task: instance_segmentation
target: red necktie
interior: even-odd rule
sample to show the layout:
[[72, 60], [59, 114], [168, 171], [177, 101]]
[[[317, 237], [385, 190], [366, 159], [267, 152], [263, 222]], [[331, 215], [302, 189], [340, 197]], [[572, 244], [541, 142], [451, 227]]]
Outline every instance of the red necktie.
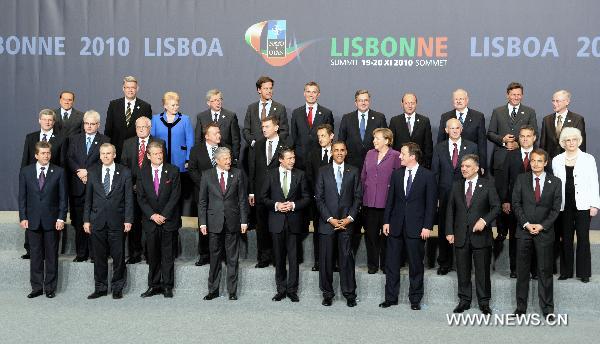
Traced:
[[458, 163], [458, 153], [457, 144], [455, 143], [453, 143], [454, 146], [452, 156], [452, 162], [453, 168], [456, 168]]
[[307, 119], [309, 127], [313, 128], [312, 127], [313, 121], [313, 112], [312, 109], [314, 108], [309, 106], [309, 110]]
[[221, 172], [220, 179], [219, 184], [220, 182], [220, 187], [223, 194], [225, 193], [225, 185], [224, 172]]
[[540, 186], [539, 179], [537, 176], [535, 179], [536, 183], [535, 188], [535, 198], [537, 203], [539, 203], [541, 199], [541, 191]]
[[530, 162], [528, 156], [529, 153], [527, 152], [525, 152], [525, 156], [523, 160], [523, 167], [525, 172], [527, 172], [529, 170], [529, 166]]
[[140, 169], [142, 166], [145, 154], [145, 142], [146, 141], [142, 140], [140, 146], [138, 154], [138, 165]]
[[469, 185], [466, 194], [466, 201], [467, 207], [470, 207], [471, 205], [472, 196], [473, 192], [472, 187], [472, 181], [469, 181], [468, 183]]

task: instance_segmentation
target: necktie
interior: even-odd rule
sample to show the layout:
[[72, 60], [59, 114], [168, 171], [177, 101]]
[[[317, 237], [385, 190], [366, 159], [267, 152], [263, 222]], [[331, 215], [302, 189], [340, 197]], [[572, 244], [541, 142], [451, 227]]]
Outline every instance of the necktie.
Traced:
[[260, 116], [261, 120], [261, 121], [265, 119], [267, 117], [266, 114], [266, 108], [267, 102], [263, 102], [262, 104], [262, 108]]
[[43, 134], [42, 140], [43, 142], [47, 142], [47, 134]]
[[363, 112], [361, 115], [361, 118], [359, 126], [361, 140], [364, 140], [366, 129], [366, 120], [365, 115]]
[[218, 122], [218, 117], [219, 117], [218, 113], [214, 113], [213, 116], [215, 124], [216, 123]]
[[541, 199], [541, 190], [539, 181], [539, 177], [536, 177], [535, 180], [536, 184], [535, 185], [535, 199], [537, 203], [539, 203]]
[[406, 117], [406, 123], [409, 134], [409, 136], [412, 134], [411, 125], [410, 117]]
[[469, 181], [468, 184], [468, 188], [466, 194], [466, 201], [467, 207], [470, 207], [471, 205], [472, 198], [473, 192], [472, 185], [472, 181]]
[[145, 154], [145, 140], [141, 140], [141, 141], [138, 153], [138, 167], [141, 168], [142, 166]]
[[328, 155], [328, 149], [326, 148], [325, 147], [324, 152], [322, 158], [322, 164], [327, 164], [329, 160]]
[[517, 107], [513, 107], [511, 115], [512, 119], [515, 120], [517, 115], [516, 108]]
[[45, 183], [45, 175], [44, 173], [45, 167], [41, 166], [40, 169], [41, 170], [39, 176], [38, 180], [40, 192], [42, 190]]
[[91, 147], [91, 137], [87, 137], [86, 146], [86, 153], [89, 154], [89, 151]]
[[222, 193], [225, 194], [225, 190], [226, 186], [225, 183], [224, 172], [222, 171], [220, 175], [220, 179], [219, 182]]
[[106, 196], [110, 191], [110, 169], [106, 167], [106, 171], [103, 182], [103, 186]]
[[131, 106], [131, 102], [128, 102], [127, 105], [125, 116], [125, 118], [126, 126], [129, 127], [132, 113]]
[[338, 168], [336, 176], [336, 183], [338, 194], [341, 195], [341, 191], [342, 179], [343, 179], [342, 175], [341, 166], [338, 166]]
[[157, 196], [158, 196], [159, 192], [159, 182], [158, 169], [155, 169], [154, 172], [154, 180], [153, 178], [154, 189]]
[[459, 112], [459, 118], [458, 118], [461, 123], [461, 124], [465, 124], [464, 123], [463, 113], [461, 112]]
[[287, 198], [289, 190], [288, 187], [288, 182], [287, 171], [284, 172], [283, 181], [282, 190], [285, 198]]
[[530, 162], [528, 157], [529, 153], [530, 152], [525, 152], [525, 156], [523, 160], [523, 167], [525, 172], [527, 172], [529, 170], [529, 166]]
[[68, 112], [64, 112], [63, 116], [63, 120], [68, 120]]
[[211, 163], [213, 167], [216, 166], [215, 152], [217, 148], [217, 146], [212, 146], [211, 149], [212, 152], [211, 157]]
[[308, 107], [309, 110], [307, 119], [309, 127], [312, 128], [313, 120], [313, 110], [312, 112], [313, 107], [311, 106]]
[[267, 156], [267, 164], [268, 166], [271, 162], [273, 156], [272, 145], [272, 141], [268, 141]]
[[557, 116], [556, 129], [556, 137], [559, 138], [562, 130], [563, 125], [562, 120], [562, 116], [560, 115]]
[[412, 174], [412, 170], [408, 170], [409, 174], [406, 185], [406, 193], [405, 191], [406, 196], [408, 196], [410, 192], [412, 186], [413, 180]]
[[453, 143], [454, 148], [453, 149], [452, 158], [452, 162], [453, 168], [456, 168], [458, 163], [458, 152], [457, 143]]

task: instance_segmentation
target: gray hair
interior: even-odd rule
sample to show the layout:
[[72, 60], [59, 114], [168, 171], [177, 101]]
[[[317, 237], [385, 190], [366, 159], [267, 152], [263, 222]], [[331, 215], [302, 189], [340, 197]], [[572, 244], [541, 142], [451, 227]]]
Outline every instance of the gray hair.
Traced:
[[557, 95], [559, 94], [563, 96], [569, 101], [570, 101], [571, 97], [571, 93], [566, 90], [557, 90], [553, 95]]
[[54, 121], [56, 121], [56, 115], [54, 111], [50, 109], [47, 108], [40, 110], [38, 118], [41, 119], [43, 115], [44, 116], [49, 115], [47, 116], [52, 116]]
[[219, 160], [220, 158], [226, 154], [230, 156], [231, 156], [231, 151], [229, 148], [225, 147], [219, 147], [215, 150], [214, 155], [215, 160]]
[[206, 97], [206, 101], [210, 101], [210, 98], [213, 96], [220, 95], [221, 99], [223, 98], [223, 93], [218, 89], [212, 89], [208, 91], [207, 90]]
[[444, 128], [449, 128], [450, 123], [456, 121], [460, 127], [461, 128], [463, 128], [463, 124], [455, 117], [453, 117], [451, 118], [446, 121], [446, 127]]
[[479, 156], [475, 154], [467, 154], [461, 158], [461, 163], [467, 160], [471, 160], [476, 163], [477, 166], [479, 166]]
[[564, 127], [561, 131], [559, 141], [560, 145], [564, 150], [565, 146], [565, 142], [567, 139], [574, 138], [578, 140], [578, 146], [582, 145], [583, 138], [580, 130], [576, 128], [572, 127]]
[[97, 123], [100, 123], [100, 114], [95, 110], [92, 109], [85, 112], [83, 118], [84, 121], [89, 120], [91, 120]]
[[135, 124], [138, 125], [142, 124], [142, 122], [144, 122], [143, 124], [148, 125], [146, 126], [151, 127], [151, 121], [148, 117], [142, 116], [137, 119], [136, 118]]
[[465, 96], [465, 98], [468, 98], [468, 92], [466, 90], [459, 88], [454, 91], [453, 91], [452, 95], [454, 99], [454, 96], [458, 93], [463, 93]]
[[133, 76], [125, 76], [123, 79], [123, 85], [128, 82], [135, 82], [136, 84], [138, 83], [137, 79]]

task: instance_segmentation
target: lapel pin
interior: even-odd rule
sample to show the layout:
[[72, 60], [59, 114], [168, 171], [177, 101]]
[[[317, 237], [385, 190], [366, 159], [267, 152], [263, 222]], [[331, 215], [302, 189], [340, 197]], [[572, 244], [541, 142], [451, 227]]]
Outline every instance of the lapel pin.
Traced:
[[273, 111], [276, 111], [277, 109], [278, 108], [273, 108]]
[[96, 142], [95, 140], [94, 144], [98, 144], [97, 140]]
[[416, 122], [419, 122], [419, 119], [416, 119]]
[[221, 118], [224, 119], [225, 117], [225, 115], [221, 115]]
[[569, 120], [568, 118], [567, 122], [571, 122], [570, 118]]
[[53, 171], [54, 170], [50, 170], [51, 174]]
[[371, 119], [374, 119], [374, 117], [371, 117]]
[[548, 181], [549, 185], [551, 182], [549, 179]]
[[480, 184], [477, 186], [481, 188], [483, 186]]
[[463, 150], [466, 150], [466, 146], [463, 146]]
[[523, 110], [522, 112], [521, 110], [520, 114], [524, 114]]
[[318, 114], [322, 114], [319, 110]]
[[140, 107], [138, 106], [135, 108], [140, 109]]
[[117, 170], [116, 172], [117, 176], [119, 173]]

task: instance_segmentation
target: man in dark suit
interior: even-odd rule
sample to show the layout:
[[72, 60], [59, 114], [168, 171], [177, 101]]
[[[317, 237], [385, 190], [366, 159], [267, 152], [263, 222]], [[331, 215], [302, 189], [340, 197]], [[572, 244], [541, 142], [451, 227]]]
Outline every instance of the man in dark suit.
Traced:
[[419, 146], [415, 143], [410, 142], [403, 145], [400, 152], [401, 162], [403, 168], [392, 171], [384, 215], [383, 233], [387, 236], [386, 259], [385, 270], [386, 274], [385, 299], [378, 307], [385, 308], [398, 304], [398, 298], [400, 287], [400, 265], [402, 257], [407, 257], [409, 265], [409, 299], [412, 310], [421, 310], [420, 304], [424, 291], [423, 277], [424, 271], [424, 245], [429, 236], [434, 224], [435, 208], [437, 199], [435, 177], [432, 172], [419, 165], [421, 153]]
[[86, 187], [84, 218], [84, 231], [91, 236], [91, 241], [94, 248], [94, 273], [95, 289], [93, 293], [89, 295], [87, 299], [95, 299], [107, 295], [108, 289], [108, 256], [110, 255], [112, 259], [113, 270], [111, 283], [112, 299], [120, 299], [124, 296], [122, 291], [126, 281], [126, 272], [123, 243], [125, 239], [123, 234], [130, 231], [134, 217], [132, 178], [131, 172], [127, 167], [114, 163], [116, 152], [115, 146], [109, 143], [105, 143], [100, 146], [100, 156], [101, 164], [96, 165], [89, 169], [88, 180]]
[[528, 303], [530, 262], [532, 254], [537, 256], [538, 290], [539, 305], [545, 318], [554, 313], [553, 294], [553, 281], [552, 270], [553, 266], [554, 224], [560, 212], [562, 196], [561, 190], [562, 184], [559, 178], [546, 173], [544, 169], [548, 161], [548, 154], [539, 148], [532, 151], [530, 160], [531, 172], [523, 173], [518, 176], [514, 186], [512, 201], [515, 214], [518, 220], [519, 228], [516, 232], [518, 257], [516, 294], [517, 308], [513, 314], [519, 315], [526, 313]]
[[231, 168], [232, 158], [230, 149], [226, 147], [219, 147], [214, 154], [216, 162], [216, 167], [205, 171], [201, 182], [198, 206], [199, 227], [202, 234], [210, 236], [210, 267], [208, 281], [208, 293], [203, 300], [211, 300], [219, 296], [219, 286], [221, 278], [221, 266], [222, 258], [225, 257], [227, 268], [227, 288], [229, 295], [229, 300], [237, 300], [238, 268], [240, 233], [246, 233], [248, 225], [248, 206], [246, 184], [244, 173], [236, 168]]
[[148, 289], [140, 296], [145, 298], [159, 294], [163, 294], [165, 298], [173, 298], [174, 276], [174, 261], [175, 255], [173, 242], [176, 233], [181, 227], [181, 220], [180, 209], [178, 204], [181, 193], [181, 187], [178, 167], [164, 162], [164, 145], [157, 142], [150, 142], [147, 148], [147, 156], [151, 163], [143, 165], [137, 179], [136, 188], [138, 202], [143, 214], [142, 227], [145, 234], [148, 253], [147, 259], [149, 267], [148, 278]]
[[276, 117], [268, 117], [262, 121], [262, 130], [264, 137], [257, 142], [253, 151], [249, 158], [249, 184], [248, 189], [250, 206], [256, 206], [256, 217], [257, 261], [256, 268], [265, 268], [272, 262], [272, 240], [269, 229], [268, 216], [268, 210], [263, 201], [261, 191], [265, 183], [268, 179], [268, 172], [278, 168], [277, 152], [286, 145], [285, 139], [278, 135], [278, 121]]
[[75, 99], [75, 94], [71, 91], [63, 90], [59, 95], [59, 100], [60, 108], [55, 109], [54, 111], [57, 116], [56, 121], [56, 127], [66, 139], [71, 136], [83, 132], [83, 112], [76, 109], [73, 106]]
[[423, 115], [416, 113], [417, 101], [416, 95], [412, 93], [405, 93], [402, 97], [402, 105], [404, 113], [393, 117], [390, 121], [389, 128], [392, 132], [394, 137], [393, 148], [399, 152], [404, 143], [411, 142], [417, 143], [423, 153], [423, 158], [422, 165], [430, 170], [431, 166], [433, 145], [431, 127], [429, 118]]
[[120, 162], [120, 158], [122, 153], [123, 142], [128, 138], [136, 136], [135, 126], [134, 124], [138, 117], [144, 116], [151, 119], [152, 115], [152, 110], [151, 105], [141, 99], [137, 98], [137, 93], [139, 89], [137, 79], [132, 76], [126, 76], [123, 80], [123, 87], [124, 97], [110, 101], [107, 113], [105, 129], [105, 134], [111, 138], [111, 143], [116, 146], [117, 152], [117, 162]]
[[[135, 186], [143, 165], [149, 163], [146, 153], [147, 147], [150, 142], [158, 142], [164, 145], [163, 140], [150, 135], [151, 129], [151, 120], [146, 117], [139, 117], [135, 122], [136, 132], [136, 136], [125, 140], [121, 157], [121, 163], [131, 171], [132, 177], [132, 183], [135, 195]], [[136, 199], [134, 196], [134, 220], [131, 230], [126, 233], [129, 258], [127, 259], [126, 264], [135, 264], [141, 262], [142, 253], [146, 254], [142, 240], [142, 230], [141, 226], [142, 214]]]
[[307, 103], [293, 110], [292, 115], [290, 129], [291, 140], [296, 154], [296, 167], [305, 171], [310, 152], [318, 146], [317, 129], [321, 124], [329, 124], [334, 129], [334, 119], [331, 110], [317, 103], [320, 93], [320, 87], [316, 82], [312, 81], [304, 85], [304, 97]]
[[38, 142], [35, 146], [36, 163], [23, 167], [20, 172], [19, 181], [19, 215], [20, 225], [25, 231], [29, 238], [30, 250], [30, 280], [32, 291], [27, 297], [32, 298], [39, 296], [45, 291], [47, 298], [54, 298], [57, 283], [58, 263], [58, 232], [63, 230], [67, 212], [67, 194], [66, 177], [63, 169], [51, 163], [51, 145], [47, 142]]
[[439, 266], [437, 272], [438, 275], [445, 275], [452, 269], [453, 261], [453, 251], [452, 247], [446, 238], [446, 209], [448, 201], [448, 197], [454, 182], [458, 180], [462, 180], [461, 168], [460, 164], [461, 158], [468, 154], [476, 154], [478, 153], [476, 144], [461, 137], [462, 129], [462, 124], [456, 118], [452, 118], [447, 121], [445, 130], [450, 138], [441, 142], [436, 145], [433, 150], [432, 171], [434, 173], [438, 188], [437, 192], [438, 196], [438, 209], [437, 213], [439, 254], [437, 260]]
[[195, 131], [195, 139], [196, 145], [204, 141], [204, 128], [211, 122], [217, 123], [220, 130], [221, 140], [223, 145], [231, 149], [234, 166], [238, 163], [240, 152], [240, 130], [236, 113], [230, 111], [222, 107], [223, 95], [221, 91], [217, 89], [210, 89], [206, 95], [206, 99], [209, 109], [197, 114], [197, 121]]
[[274, 80], [267, 76], [261, 76], [256, 83], [257, 92], [260, 97], [259, 101], [248, 105], [244, 120], [243, 136], [245, 140], [250, 147], [254, 147], [256, 142], [261, 138], [261, 122], [264, 118], [271, 117], [276, 117], [279, 125], [279, 136], [286, 140], [289, 134], [289, 130], [287, 114], [285, 106], [272, 100], [273, 89], [274, 85]]
[[[332, 144], [334, 136], [333, 127], [329, 124], [321, 124], [316, 129], [318, 143], [318, 147], [314, 147], [309, 153], [306, 161], [305, 174], [310, 195], [314, 197], [316, 190], [316, 184], [320, 168], [332, 162]], [[311, 212], [310, 217], [313, 222], [313, 246], [314, 264], [311, 271], [319, 271], [319, 242], [318, 227], [320, 216], [315, 203], [313, 203], [310, 208]], [[335, 261], [337, 255], [335, 252], [337, 245], [333, 245], [334, 252], [333, 256]]]
[[[318, 223], [318, 233], [320, 244], [319, 263], [320, 261], [319, 285], [324, 297], [322, 304], [330, 307], [335, 293], [333, 287], [334, 254], [339, 251], [340, 281], [340, 287], [349, 307], [356, 306], [355, 262], [351, 244], [354, 218], [357, 217], [362, 198], [362, 193], [359, 170], [355, 167], [344, 163], [347, 154], [346, 145], [342, 140], [333, 144], [333, 163], [320, 168], [315, 188], [315, 198], [320, 216]], [[335, 244], [338, 250], [334, 250]]]
[[90, 110], [85, 113], [83, 118], [84, 124], [84, 133], [75, 135], [69, 139], [69, 144], [67, 152], [67, 165], [70, 172], [69, 199], [71, 222], [75, 230], [76, 252], [75, 262], [81, 262], [86, 261], [90, 255], [93, 258], [93, 252], [89, 240], [89, 235], [84, 232], [83, 225], [83, 221], [85, 197], [85, 185], [88, 179], [88, 169], [98, 164], [100, 160], [99, 148], [102, 144], [110, 142], [110, 138], [97, 132], [100, 125], [100, 114], [94, 110]]
[[[499, 228], [499, 234], [494, 241], [494, 255], [497, 259], [502, 249], [502, 243], [508, 234], [509, 238], [509, 254], [510, 278], [517, 278], [516, 265], [517, 244], [516, 235], [517, 220], [511, 205], [511, 201], [513, 188], [519, 174], [530, 171], [530, 155], [534, 148], [534, 144], [536, 140], [535, 129], [533, 126], [525, 125], [519, 131], [519, 149], [509, 151], [505, 158], [503, 165], [503, 170], [500, 174], [501, 178], [501, 187], [499, 191], [499, 196], [502, 203], [502, 212], [499, 218], [504, 227], [501, 233]], [[532, 257], [532, 275], [536, 277], [535, 261], [535, 257]]]
[[[279, 168], [270, 170], [262, 187], [261, 194], [262, 201], [269, 213], [268, 224], [269, 230], [272, 234], [274, 255], [276, 267], [276, 276], [277, 292], [271, 300], [279, 301], [288, 296], [292, 302], [299, 302], [297, 292], [299, 281], [299, 266], [297, 258], [297, 246], [298, 236], [303, 232], [304, 210], [310, 203], [310, 197], [303, 171], [294, 168], [295, 158], [294, 151], [290, 148], [285, 147], [278, 150]], [[286, 267], [286, 257], [289, 264], [289, 275]]]
[[[190, 158], [188, 164], [188, 173], [195, 185], [195, 200], [197, 204], [198, 200], [203, 171], [211, 169], [216, 165], [215, 153], [221, 143], [220, 125], [215, 122], [210, 122], [204, 126], [204, 139], [194, 146], [190, 153]], [[210, 236], [203, 235], [199, 232], [198, 249], [199, 258], [195, 265], [200, 266], [210, 263], [210, 250], [209, 246]]]
[[476, 291], [480, 310], [484, 314], [491, 314], [489, 303], [491, 296], [490, 266], [493, 235], [491, 228], [491, 224], [500, 211], [500, 201], [492, 181], [479, 177], [479, 160], [477, 155], [472, 154], [463, 156], [461, 163], [461, 170], [464, 180], [459, 180], [454, 182], [448, 201], [446, 220], [446, 239], [455, 246], [456, 262], [458, 281], [458, 294], [460, 301], [453, 311], [455, 313], [461, 313], [470, 308], [472, 297], [471, 268], [474, 261], [475, 269]]
[[554, 113], [548, 115], [543, 118], [541, 131], [540, 148], [544, 149], [548, 154], [550, 162], [556, 156], [564, 151], [559, 144], [560, 131], [565, 127], [573, 127], [581, 130], [582, 141], [579, 149], [586, 152], [586, 134], [584, 117], [569, 110], [568, 110], [571, 94], [565, 90], [559, 90], [553, 94], [552, 103]]
[[442, 129], [449, 118], [457, 118], [463, 125], [462, 137], [467, 140], [476, 143], [478, 147], [478, 152], [481, 175], [487, 171], [487, 144], [485, 120], [484, 114], [474, 109], [468, 108], [469, 100], [468, 93], [462, 89], [458, 89], [453, 92], [453, 103], [454, 109], [441, 115], [438, 133], [437, 143], [448, 139], [448, 135]]

